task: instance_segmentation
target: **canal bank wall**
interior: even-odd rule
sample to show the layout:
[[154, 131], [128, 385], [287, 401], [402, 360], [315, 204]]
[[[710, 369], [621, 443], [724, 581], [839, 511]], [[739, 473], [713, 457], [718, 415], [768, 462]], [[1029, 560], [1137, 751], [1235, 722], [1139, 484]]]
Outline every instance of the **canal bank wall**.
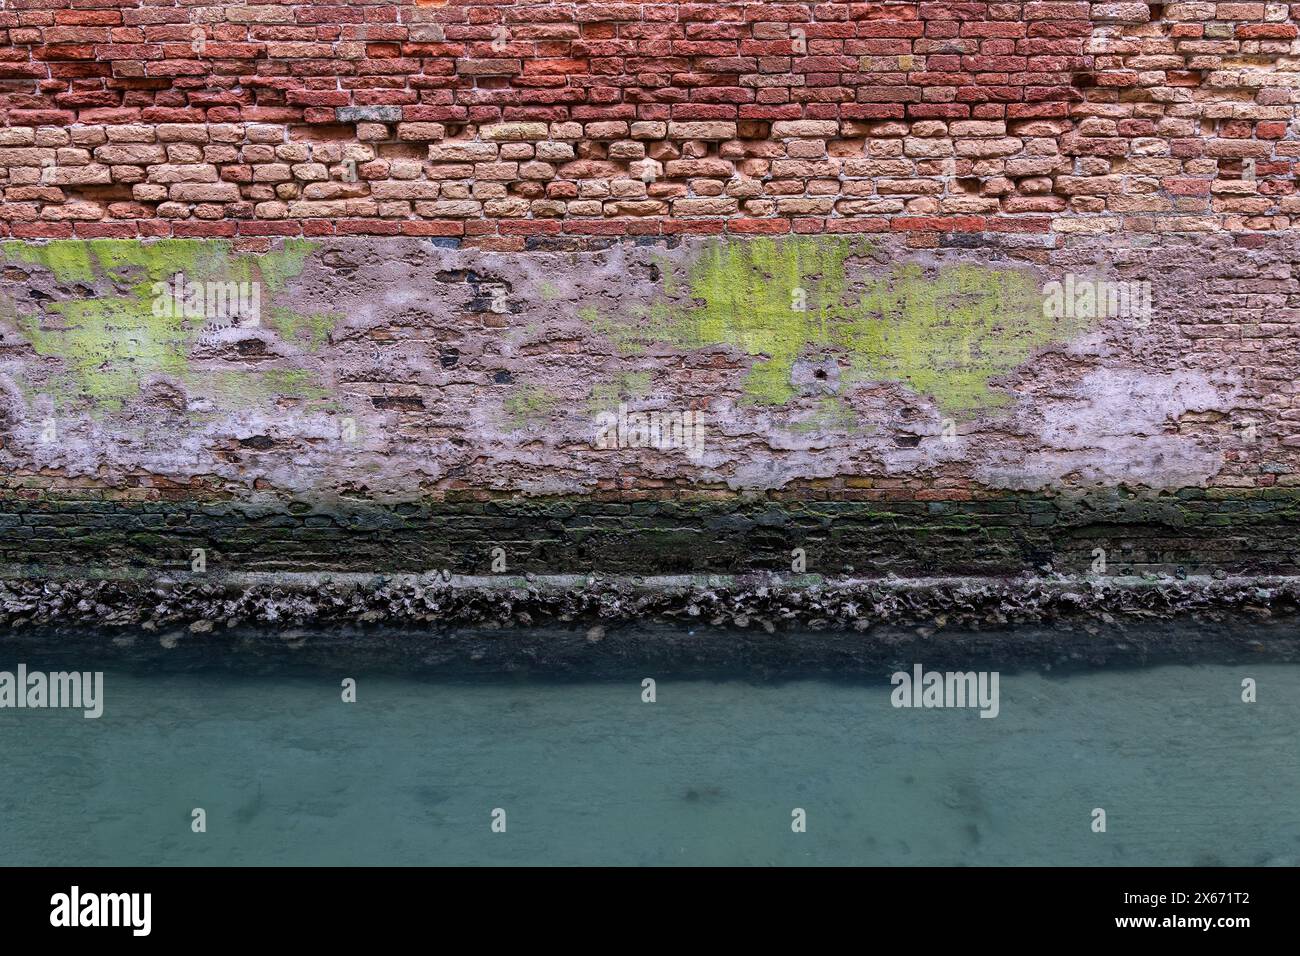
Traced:
[[445, 674], [531, 673], [582, 676], [625, 676], [629, 668], [650, 664], [673, 672], [747, 673], [772, 676], [806, 673], [869, 674], [907, 660], [939, 665], [1067, 668], [1197, 661], [1300, 661], [1300, 577], [1069, 577], [878, 579], [786, 575], [625, 577], [587, 575], [466, 577], [443, 572], [420, 575], [292, 574], [168, 575], [140, 572], [134, 576], [92, 579], [59, 575], [0, 579], [0, 622], [9, 650], [88, 655], [93, 659], [181, 669], [261, 659], [269, 666], [365, 667]]
[[[792, 237], [619, 244], [598, 252], [510, 254], [443, 248], [416, 240], [339, 240], [250, 248], [224, 241], [2, 243], [0, 342], [0, 560], [12, 566], [174, 570], [510, 573], [735, 574], [757, 571], [914, 576], [1043, 573], [1294, 573], [1300, 441], [1293, 433], [1297, 246], [1280, 237], [1081, 241], [918, 251], [898, 242]], [[1057, 316], [1051, 283], [1078, 273], [1153, 276], [1153, 307], [1147, 316]], [[173, 310], [175, 277], [257, 284], [260, 314], [218, 321]]]
[[[1012, 578], [1165, 581], [1295, 575], [1300, 465], [1295, 392], [1300, 291], [1295, 9], [1282, 4], [867, 4], [595, 5], [466, 2], [364, 6], [172, 4], [0, 11], [0, 190], [0, 560], [11, 584], [285, 575], [594, 576], [631, 585], [644, 576], [814, 575], [824, 580], [986, 578], [993, 591]], [[137, 614], [126, 590], [107, 613]]]

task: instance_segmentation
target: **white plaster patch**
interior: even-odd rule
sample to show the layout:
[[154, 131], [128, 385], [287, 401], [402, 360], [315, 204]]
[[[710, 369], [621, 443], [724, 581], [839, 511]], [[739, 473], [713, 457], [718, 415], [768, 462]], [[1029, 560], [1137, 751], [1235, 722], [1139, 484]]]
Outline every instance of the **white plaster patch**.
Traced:
[[1046, 448], [1036, 454], [1016, 448], [993, 453], [975, 467], [975, 477], [991, 487], [1030, 490], [1045, 488], [1072, 474], [1086, 484], [1139, 484], [1162, 489], [1204, 485], [1223, 467], [1223, 452], [1171, 432], [1172, 423], [1187, 412], [1231, 411], [1240, 392], [1240, 383], [1198, 372], [1150, 373], [1132, 369], [1099, 369], [1090, 372], [1058, 397], [1036, 396], [1033, 415], [1017, 422]]

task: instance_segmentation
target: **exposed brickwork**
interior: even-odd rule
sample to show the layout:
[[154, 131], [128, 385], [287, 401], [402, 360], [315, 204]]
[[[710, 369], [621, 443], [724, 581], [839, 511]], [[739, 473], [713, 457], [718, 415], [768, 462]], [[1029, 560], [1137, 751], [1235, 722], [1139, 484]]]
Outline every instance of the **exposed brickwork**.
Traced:
[[[1300, 122], [1300, 6], [1281, 3], [561, 3], [518, 0], [225, 4], [171, 0], [3, 0], [0, 12], [0, 238], [17, 239], [0, 250], [0, 564], [183, 568], [194, 546], [225, 570], [322, 568], [481, 571], [488, 547], [506, 547], [515, 570], [649, 572], [779, 570], [803, 546], [816, 572], [993, 573], [1088, 568], [1099, 546], [1117, 570], [1294, 571], [1300, 455], [1296, 408]], [[253, 327], [160, 319], [149, 309], [150, 283], [181, 272], [262, 281], [266, 321]], [[711, 430], [704, 457], [592, 445], [599, 414], [620, 407], [706, 412]], [[1153, 314], [1061, 325], [1027, 299], [1066, 275], [1150, 284]], [[204, 238], [203, 243], [57, 243], [44, 240]]]
[[522, 249], [529, 237], [902, 232], [924, 246], [940, 233], [1285, 231], [1300, 221], [1294, 174], [1300, 152], [1297, 5], [1255, 2], [801, 3], [616, 4], [527, 2], [203, 4], [162, 0], [7, 0], [0, 12], [0, 231], [18, 238], [367, 234], [445, 237], [500, 250]]
[[28, 480], [23, 488], [0, 487], [0, 570], [70, 567], [86, 574], [116, 569], [189, 571], [193, 548], [204, 548], [210, 571], [426, 571], [445, 568], [459, 574], [487, 574], [495, 547], [503, 549], [515, 573], [736, 573], [789, 570], [791, 549], [804, 548], [809, 573], [885, 575], [1086, 573], [1094, 569], [1096, 547], [1108, 554], [1107, 574], [1162, 572], [1300, 573], [1294, 544], [1300, 512], [1300, 492], [1285, 488], [1246, 493], [1192, 489], [1161, 498], [1113, 492], [1079, 495], [986, 494], [964, 500], [924, 501], [900, 491], [879, 492], [871, 500], [845, 498], [805, 487], [756, 499], [595, 495], [590, 497], [525, 500], [503, 495], [457, 494], [393, 505], [356, 501], [314, 505], [265, 497], [256, 501], [202, 501], [202, 489], [160, 486], [129, 489], [42, 487]]
[[[175, 497], [272, 491], [305, 499], [570, 494], [630, 502], [699, 492], [723, 501], [748, 491], [792, 489], [800, 499], [958, 501], [1009, 490], [1065, 491], [1300, 488], [1300, 351], [1300, 246], [1284, 237], [1221, 234], [1115, 239], [1077, 236], [1054, 249], [1037, 237], [1010, 236], [969, 249], [951, 235], [939, 250], [910, 250], [899, 236], [868, 242], [806, 237], [736, 241], [691, 238], [649, 246], [619, 241], [600, 251], [499, 254], [411, 239], [6, 243], [0, 273], [0, 471], [57, 489], [60, 480]], [[264, 290], [262, 323], [204, 330], [205, 319], [155, 321], [150, 314], [151, 281], [207, 263], [225, 276], [284, 267], [291, 244], [301, 256], [297, 275]], [[1036, 289], [1067, 274], [1152, 283], [1152, 312], [1146, 321], [1106, 315], [1066, 328], [1044, 320]], [[707, 424], [696, 459], [681, 448], [597, 447], [600, 418], [623, 405], [633, 412], [698, 410]], [[808, 314], [790, 310], [795, 286], [807, 294]]]

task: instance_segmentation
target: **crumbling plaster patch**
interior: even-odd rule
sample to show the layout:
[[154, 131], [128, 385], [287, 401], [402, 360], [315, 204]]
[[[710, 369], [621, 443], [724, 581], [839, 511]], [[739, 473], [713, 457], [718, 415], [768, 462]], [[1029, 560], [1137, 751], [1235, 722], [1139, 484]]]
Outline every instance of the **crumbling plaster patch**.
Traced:
[[[453, 249], [422, 240], [330, 239], [253, 256], [222, 242], [6, 244], [0, 372], [7, 429], [0, 457], [6, 467], [105, 476], [145, 472], [182, 480], [196, 475], [297, 493], [411, 496], [433, 487], [478, 487], [534, 494], [593, 491], [633, 479], [765, 490], [794, 480], [848, 476], [965, 482], [1003, 489], [1122, 483], [1167, 488], [1211, 482], [1222, 465], [1222, 453], [1174, 427], [1185, 411], [1231, 412], [1243, 391], [1231, 368], [1201, 369], [1179, 347], [1178, 314], [1192, 293], [1165, 283], [1149, 328], [1111, 320], [1059, 321], [1043, 315], [1040, 290], [1052, 268], [983, 251], [921, 252], [854, 239], [792, 238], [783, 240], [687, 240], [671, 248], [618, 244], [597, 252], [513, 254]], [[199, 346], [189, 329], [159, 326], [141, 316], [143, 283], [178, 268], [216, 277], [263, 277], [281, 321], [231, 330]], [[593, 448], [597, 414], [623, 404], [632, 410], [701, 411], [708, 425], [704, 455], [695, 462], [676, 449]], [[92, 363], [95, 342], [68, 332], [67, 319], [80, 314], [102, 340], [102, 362]], [[123, 314], [139, 344], [128, 350], [115, 345]], [[58, 441], [40, 438], [49, 418], [57, 423]]]

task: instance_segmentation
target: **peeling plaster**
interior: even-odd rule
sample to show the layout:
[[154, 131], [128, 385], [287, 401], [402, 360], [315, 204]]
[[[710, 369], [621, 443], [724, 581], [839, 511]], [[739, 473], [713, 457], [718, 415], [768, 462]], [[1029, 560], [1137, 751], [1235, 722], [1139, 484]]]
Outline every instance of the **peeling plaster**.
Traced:
[[[0, 401], [7, 426], [0, 464], [106, 477], [143, 471], [182, 480], [195, 476], [324, 496], [344, 492], [401, 498], [449, 486], [541, 493], [587, 492], [630, 480], [723, 484], [735, 490], [778, 488], [792, 480], [841, 477], [965, 481], [1000, 489], [1124, 483], [1164, 488], [1211, 482], [1223, 465], [1223, 453], [1176, 427], [1185, 411], [1230, 413], [1244, 393], [1239, 373], [1186, 366], [1175, 350], [1177, 289], [1168, 289], [1149, 329], [1049, 319], [1041, 309], [1042, 266], [980, 250], [916, 251], [886, 239], [793, 238], [786, 240], [690, 240], [667, 249], [620, 244], [598, 252], [505, 254], [449, 249], [418, 240], [338, 240], [282, 244], [269, 254], [242, 253], [219, 241], [5, 243], [0, 322]], [[142, 288], [179, 267], [219, 280], [260, 276], [271, 292], [269, 321], [198, 344], [196, 330], [142, 316]], [[593, 449], [598, 414], [624, 402], [637, 411], [701, 411], [708, 417], [708, 444], [699, 462], [671, 449]], [[40, 441], [44, 421], [57, 419], [58, 442]]]

